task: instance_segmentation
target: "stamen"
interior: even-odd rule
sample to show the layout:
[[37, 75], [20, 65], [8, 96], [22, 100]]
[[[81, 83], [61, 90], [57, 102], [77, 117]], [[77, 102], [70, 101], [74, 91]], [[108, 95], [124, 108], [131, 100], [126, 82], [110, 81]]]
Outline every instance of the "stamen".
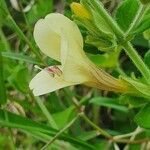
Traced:
[[45, 68], [47, 72], [48, 71], [50, 73], [54, 74], [53, 75], [57, 74], [55, 75], [61, 76], [62, 72], [57, 66], [50, 66], [52, 67]]
[[43, 69], [36, 65], [34, 67], [37, 69], [41, 70], [42, 72], [43, 70], [50, 74], [51, 77], [54, 77], [54, 73], [52, 69], [50, 69], [50, 67]]
[[55, 77], [53, 76], [55, 75], [53, 71], [50, 67], [48, 67], [44, 69], [48, 74], [50, 74], [51, 77]]
[[36, 65], [34, 65], [34, 68], [38, 69], [42, 71], [43, 69]]
[[61, 76], [62, 72], [59, 68], [60, 67], [55, 66], [54, 65], [52, 69], [54, 72], [55, 73], [59, 76]]

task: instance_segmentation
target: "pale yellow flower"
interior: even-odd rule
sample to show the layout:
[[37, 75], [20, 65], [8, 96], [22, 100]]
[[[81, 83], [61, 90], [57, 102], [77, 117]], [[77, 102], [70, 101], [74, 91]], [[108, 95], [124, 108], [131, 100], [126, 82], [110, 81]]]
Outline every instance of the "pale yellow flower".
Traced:
[[43, 53], [52, 58], [60, 62], [62, 64], [59, 66], [54, 66], [48, 67], [44, 69], [35, 76], [30, 83], [29, 87], [33, 92], [35, 96], [42, 95], [59, 89], [68, 86], [80, 84], [84, 84], [88, 86], [97, 88], [103, 90], [118, 92], [126, 92], [127, 90], [126, 84], [119, 79], [117, 79], [111, 76], [104, 71], [96, 67], [87, 57], [83, 49], [83, 39], [81, 34], [76, 24], [72, 21], [66, 17], [60, 14], [56, 13], [52, 13], [48, 15], [43, 19], [39, 20], [36, 24], [34, 30], [34, 37], [37, 44]]

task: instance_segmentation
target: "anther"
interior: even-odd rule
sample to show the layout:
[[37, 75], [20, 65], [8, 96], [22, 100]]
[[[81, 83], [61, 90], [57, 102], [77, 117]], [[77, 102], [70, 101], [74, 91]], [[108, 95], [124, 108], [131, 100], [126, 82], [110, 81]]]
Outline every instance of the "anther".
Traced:
[[45, 71], [49, 74], [50, 74], [51, 77], [54, 77], [54, 73], [52, 69], [49, 67], [48, 67], [44, 69], [40, 68], [40, 67], [36, 65], [34, 66], [37, 70], [38, 69], [42, 71], [44, 70]]
[[51, 73], [51, 74], [60, 76], [62, 73], [62, 71], [56, 66], [53, 66], [45, 68], [47, 72]]
[[34, 68], [38, 69], [42, 71], [43, 69], [36, 65], [34, 65]]

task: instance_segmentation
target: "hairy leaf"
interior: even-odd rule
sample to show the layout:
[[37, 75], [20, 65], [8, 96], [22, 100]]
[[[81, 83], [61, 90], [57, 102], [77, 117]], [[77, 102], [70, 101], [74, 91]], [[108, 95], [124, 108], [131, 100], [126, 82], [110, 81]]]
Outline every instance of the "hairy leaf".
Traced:
[[118, 24], [121, 28], [122, 29], [125, 31], [127, 30], [132, 23], [132, 22], [135, 17], [135, 16], [137, 13], [139, 6], [138, 0], [124, 0], [118, 8], [116, 14], [116, 20]]

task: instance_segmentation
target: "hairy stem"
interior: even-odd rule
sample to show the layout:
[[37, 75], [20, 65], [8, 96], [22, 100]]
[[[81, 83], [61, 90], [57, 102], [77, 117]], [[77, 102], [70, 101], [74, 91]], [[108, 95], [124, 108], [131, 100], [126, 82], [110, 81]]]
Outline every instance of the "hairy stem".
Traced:
[[78, 101], [74, 98], [73, 101], [73, 103], [76, 108], [80, 113], [80, 116], [92, 127], [100, 133], [100, 134], [109, 139], [112, 139], [112, 136], [104, 130], [91, 121], [85, 114], [84, 111], [84, 107], [81, 106]]
[[61, 134], [71, 126], [72, 126], [72, 123], [73, 125], [75, 121], [79, 118], [79, 114], [73, 119], [63, 128], [49, 141], [43, 148], [40, 149], [43, 150], [44, 150], [58, 138]]
[[113, 19], [108, 13], [103, 6], [103, 4], [102, 3], [97, 1], [98, 0], [93, 0], [91, 4], [90, 0], [88, 0], [88, 3], [92, 5], [93, 7], [93, 8], [97, 9], [97, 13], [98, 11], [99, 13], [103, 18], [108, 25], [110, 26], [113, 31], [119, 38], [122, 37], [123, 37], [123, 32], [119, 27], [115, 21]]
[[112, 137], [111, 135], [101, 128], [95, 124], [84, 114], [82, 114], [81, 117], [91, 126], [95, 129], [102, 135], [109, 139], [113, 138]]
[[[95, 0], [91, 3], [90, 0], [88, 0], [88, 3], [92, 5], [93, 5], [94, 8], [98, 10], [96, 11], [99, 12], [105, 21], [110, 27], [114, 32], [119, 41], [121, 40], [122, 42], [120, 43], [124, 48], [126, 52], [135, 65], [139, 70], [149, 85], [150, 83], [150, 71], [148, 67], [145, 64], [142, 59], [138, 54], [131, 44], [130, 42], [124, 42], [126, 41], [125, 34], [119, 27], [117, 24], [104, 8], [102, 4]], [[135, 26], [135, 25], [141, 21], [144, 15], [149, 7], [149, 5], [147, 6], [141, 6], [138, 13], [133, 22], [128, 31], [128, 34]]]
[[135, 65], [139, 70], [147, 82], [149, 85], [150, 83], [150, 70], [149, 69], [143, 61], [141, 57], [140, 56], [133, 47], [130, 42], [128, 42], [124, 44], [124, 49], [125, 51], [131, 59]]

